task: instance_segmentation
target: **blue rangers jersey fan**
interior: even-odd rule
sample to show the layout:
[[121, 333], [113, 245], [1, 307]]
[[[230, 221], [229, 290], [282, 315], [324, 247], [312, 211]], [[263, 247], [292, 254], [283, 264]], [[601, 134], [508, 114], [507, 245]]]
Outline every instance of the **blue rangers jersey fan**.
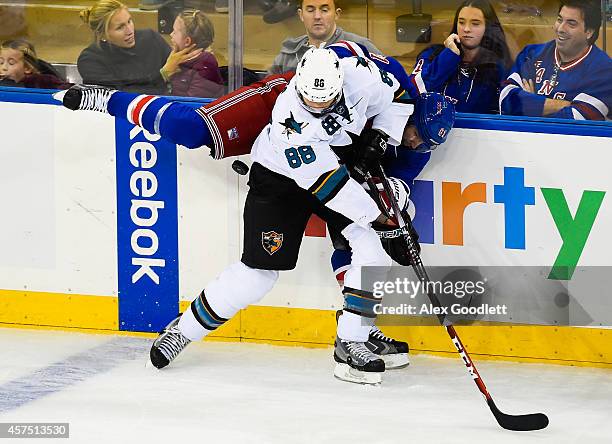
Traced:
[[[570, 105], [547, 117], [583, 120], [605, 120], [611, 118], [612, 95], [612, 61], [608, 55], [595, 46], [590, 46], [582, 56], [570, 63], [562, 64], [557, 54], [555, 40], [545, 44], [527, 45], [518, 56], [510, 74], [500, 95], [500, 108], [503, 114], [534, 116], [542, 116], [544, 103], [547, 98], [571, 101]], [[534, 82], [535, 94], [522, 90], [522, 79], [530, 79]]]

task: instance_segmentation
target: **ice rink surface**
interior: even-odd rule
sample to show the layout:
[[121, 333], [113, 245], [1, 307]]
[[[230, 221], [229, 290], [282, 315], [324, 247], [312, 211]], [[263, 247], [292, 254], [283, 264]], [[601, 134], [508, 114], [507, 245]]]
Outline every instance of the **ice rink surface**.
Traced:
[[[459, 359], [416, 355], [408, 368], [386, 372], [381, 386], [362, 386], [339, 381], [333, 378], [332, 350], [285, 347], [240, 343], [192, 343], [171, 366], [161, 371], [147, 365], [151, 340], [134, 337], [31, 330], [0, 329], [0, 422], [70, 422], [70, 439], [51, 442], [92, 443], [170, 443], [174, 444], [217, 443], [519, 443], [612, 443], [612, 370], [488, 361], [473, 357], [500, 410], [512, 414], [543, 412], [551, 418], [549, 428], [536, 432], [512, 432], [500, 429]], [[17, 443], [46, 442], [40, 439], [19, 439]]]

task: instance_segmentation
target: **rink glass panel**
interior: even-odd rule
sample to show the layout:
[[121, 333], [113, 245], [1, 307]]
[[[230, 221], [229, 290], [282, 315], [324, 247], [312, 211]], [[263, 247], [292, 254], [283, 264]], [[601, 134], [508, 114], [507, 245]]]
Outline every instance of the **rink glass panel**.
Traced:
[[[369, 38], [384, 53], [398, 58], [406, 69], [412, 70], [417, 54], [430, 45], [443, 42], [450, 32], [457, 1], [443, 0], [433, 2], [386, 0], [341, 0], [342, 13], [337, 23], [346, 30]], [[0, 40], [25, 38], [34, 44], [39, 57], [56, 65], [61, 73], [66, 74], [69, 81], [78, 81], [79, 77], [73, 66], [82, 50], [93, 41], [92, 33], [79, 18], [79, 11], [94, 2], [38, 0], [18, 1], [0, 2]], [[222, 67], [236, 62], [251, 70], [266, 71], [270, 66], [284, 39], [304, 34], [304, 27], [296, 14], [273, 23], [265, 23], [262, 2], [239, 0], [235, 2], [229, 1], [229, 12], [217, 12], [214, 0], [187, 0], [183, 2], [185, 8], [198, 8], [207, 14], [215, 27], [215, 40], [211, 48]], [[557, 0], [518, 0], [507, 2], [492, 2], [506, 33], [508, 45], [513, 57], [527, 44], [541, 43], [552, 39], [558, 4]], [[182, 8], [179, 2], [157, 9], [151, 9], [156, 0], [127, 0], [126, 3], [134, 20], [136, 29], [148, 28], [161, 31], [168, 43], [173, 19], [173, 11]], [[612, 4], [607, 0], [602, 5], [603, 16], [607, 18], [605, 43], [603, 28], [596, 45], [611, 54], [612, 22]], [[236, 4], [242, 12], [243, 29], [242, 37], [231, 24], [230, 15]], [[430, 28], [430, 37], [424, 41], [415, 42], [413, 36], [419, 33], [418, 27]], [[236, 60], [228, 50], [230, 40], [242, 56]], [[423, 15], [421, 19], [413, 16], [420, 11]]]

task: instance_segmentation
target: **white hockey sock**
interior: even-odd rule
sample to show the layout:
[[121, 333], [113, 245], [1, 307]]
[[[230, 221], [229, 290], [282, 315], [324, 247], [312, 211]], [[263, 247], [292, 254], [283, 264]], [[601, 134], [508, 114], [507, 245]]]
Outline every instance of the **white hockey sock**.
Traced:
[[[386, 276], [386, 270], [382, 267], [389, 267], [392, 263], [391, 259], [383, 249], [378, 236], [371, 227], [365, 228], [353, 223], [348, 226], [342, 231], [342, 235], [348, 240], [352, 250], [352, 254], [350, 266], [346, 272], [344, 278], [344, 286], [352, 288], [366, 290], [362, 285], [362, 267], [377, 267], [368, 269], [369, 276], [371, 281], [385, 280]], [[373, 289], [367, 289], [369, 292]]]
[[184, 313], [179, 322], [179, 328], [184, 336], [192, 340], [199, 340], [220, 326], [235, 315], [239, 310], [260, 300], [274, 285], [278, 277], [277, 271], [255, 269], [247, 266], [240, 261], [229, 266], [214, 280], [207, 285], [205, 290], [191, 303], [189, 309]]
[[259, 301], [272, 289], [278, 278], [278, 271], [256, 269], [249, 267], [241, 262], [238, 262], [227, 267], [218, 277], [207, 285], [205, 289], [206, 298], [210, 306], [218, 316], [229, 319], [235, 315], [239, 310]]
[[190, 307], [183, 313], [179, 321], [178, 327], [182, 334], [186, 337], [192, 341], [199, 341], [213, 331], [205, 328], [201, 325], [195, 317]]
[[374, 324], [374, 318], [368, 318], [349, 312], [344, 311], [342, 315], [338, 318], [337, 334], [339, 338], [347, 341], [364, 342], [368, 341], [369, 334], [371, 329]]

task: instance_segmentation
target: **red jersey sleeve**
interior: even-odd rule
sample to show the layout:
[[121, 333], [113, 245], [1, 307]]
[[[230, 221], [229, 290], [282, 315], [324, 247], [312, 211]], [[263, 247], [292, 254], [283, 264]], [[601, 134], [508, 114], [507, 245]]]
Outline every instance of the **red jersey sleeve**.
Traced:
[[279, 75], [270, 75], [260, 81], [241, 88], [210, 103], [198, 109], [198, 113], [204, 120], [211, 132], [214, 144], [211, 150], [211, 157], [218, 159], [246, 154], [250, 153], [254, 141], [269, 122], [274, 105], [279, 94], [284, 91], [294, 73], [290, 72]]

